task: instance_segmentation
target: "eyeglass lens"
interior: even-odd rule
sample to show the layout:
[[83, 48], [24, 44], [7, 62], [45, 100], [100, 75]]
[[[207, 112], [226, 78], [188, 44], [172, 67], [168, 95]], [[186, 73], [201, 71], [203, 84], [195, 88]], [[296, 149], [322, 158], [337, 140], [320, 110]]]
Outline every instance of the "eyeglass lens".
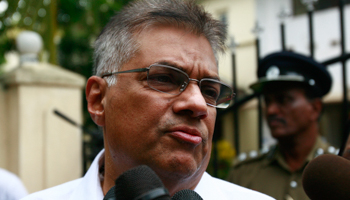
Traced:
[[[182, 92], [188, 85], [190, 80], [188, 76], [183, 72], [175, 68], [167, 66], [152, 65], [149, 69], [148, 74], [148, 85], [152, 88], [158, 91], [171, 94], [176, 95]], [[229, 106], [232, 96], [232, 89], [229, 87], [213, 79], [202, 79], [199, 85], [203, 96], [206, 101], [206, 103], [212, 106], [220, 108], [225, 108]]]

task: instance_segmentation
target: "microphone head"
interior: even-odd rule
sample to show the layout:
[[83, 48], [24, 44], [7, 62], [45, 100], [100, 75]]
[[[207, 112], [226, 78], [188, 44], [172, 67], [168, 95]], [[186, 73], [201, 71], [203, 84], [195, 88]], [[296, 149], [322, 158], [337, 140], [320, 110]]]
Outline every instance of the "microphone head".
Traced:
[[350, 199], [350, 192], [349, 188], [350, 178], [350, 161], [342, 157], [330, 154], [326, 154], [317, 157], [308, 164], [305, 169], [303, 173], [302, 181], [304, 190], [310, 199], [324, 200], [335, 199]]
[[104, 200], [116, 200], [115, 197], [115, 186], [113, 186], [106, 194], [103, 199]]
[[181, 190], [175, 193], [171, 199], [172, 200], [203, 200], [199, 194], [192, 190], [186, 189], [182, 190]]
[[153, 170], [149, 167], [145, 165], [142, 165], [131, 169], [125, 172], [118, 177], [115, 182], [115, 191], [116, 199], [121, 200], [153, 199], [162, 200], [169, 200], [170, 196], [168, 192], [164, 187], [163, 183]]

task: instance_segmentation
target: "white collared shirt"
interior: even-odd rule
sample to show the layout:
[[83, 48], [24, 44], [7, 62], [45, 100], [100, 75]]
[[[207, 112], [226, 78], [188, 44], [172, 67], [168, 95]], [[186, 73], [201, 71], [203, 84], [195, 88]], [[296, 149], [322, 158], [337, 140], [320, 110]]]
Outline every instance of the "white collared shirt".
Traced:
[[11, 172], [8, 171], [4, 169], [0, 169], [0, 200], [17, 200], [21, 198], [22, 198], [28, 194], [26, 189], [19, 177]]
[[[46, 199], [55, 200], [76, 200], [80, 199], [85, 200], [102, 200], [104, 197], [101, 186], [100, 182], [99, 173], [99, 164], [104, 157], [104, 150], [102, 150], [96, 157], [84, 177], [79, 179], [62, 184], [45, 190], [34, 193], [21, 200], [42, 200]], [[254, 200], [258, 199], [261, 200], [272, 200], [273, 198], [255, 191], [248, 189], [242, 187], [228, 182], [223, 180], [212, 177], [207, 173], [205, 172], [202, 177], [200, 181], [194, 191], [198, 193], [204, 200], [237, 200], [235, 199]]]

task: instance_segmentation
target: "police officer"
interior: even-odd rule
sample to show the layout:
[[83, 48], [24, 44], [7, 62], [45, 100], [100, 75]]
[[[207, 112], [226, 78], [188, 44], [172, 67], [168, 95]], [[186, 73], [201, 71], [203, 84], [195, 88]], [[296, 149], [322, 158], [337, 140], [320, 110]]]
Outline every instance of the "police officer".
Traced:
[[264, 99], [265, 107], [265, 115], [271, 134], [277, 141], [277, 145], [271, 147], [270, 150], [259, 155], [251, 154], [253, 158], [238, 157], [242, 160], [236, 162], [230, 172], [228, 180], [235, 183], [269, 195], [279, 200], [298, 200], [309, 199], [303, 190], [302, 183], [302, 172], [308, 162], [318, 155], [325, 153], [336, 153], [336, 149], [320, 139], [318, 122], [323, 106], [321, 98], [330, 91], [332, 81], [329, 73], [324, 66], [310, 58], [302, 55], [290, 52], [278, 52], [269, 55], [260, 61], [258, 68], [258, 81], [250, 86], [253, 90], [262, 94]]

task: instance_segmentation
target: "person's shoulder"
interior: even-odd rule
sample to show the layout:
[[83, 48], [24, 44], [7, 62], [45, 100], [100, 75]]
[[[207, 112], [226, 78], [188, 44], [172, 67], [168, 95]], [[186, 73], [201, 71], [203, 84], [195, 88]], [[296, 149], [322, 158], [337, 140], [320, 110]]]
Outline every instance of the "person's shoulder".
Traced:
[[23, 197], [27, 195], [28, 194], [26, 189], [21, 180], [17, 175], [9, 171], [0, 168], [0, 199], [4, 198], [5, 195], [5, 199], [18, 199]]
[[1, 177], [0, 181], [0, 185], [9, 186], [9, 184], [14, 184], [21, 183], [21, 181], [18, 176], [11, 172], [7, 170], [0, 168], [0, 173]]
[[81, 178], [75, 180], [64, 183], [60, 185], [55, 186], [44, 190], [33, 193], [21, 199], [22, 200], [42, 200], [46, 199], [55, 200], [64, 200], [69, 199], [69, 197], [73, 192], [75, 188], [79, 185], [82, 179]]
[[312, 153], [313, 153], [313, 156], [316, 157], [320, 155], [327, 154], [331, 154], [338, 155], [339, 151], [339, 149], [331, 145], [326, 139], [322, 137], [318, 137], [317, 139]]
[[274, 148], [266, 148], [260, 151], [256, 151], [244, 152], [239, 154], [234, 161], [227, 177], [226, 178], [227, 181], [237, 184], [247, 186], [247, 181], [253, 180], [259, 172], [262, 169], [268, 165], [270, 161], [269, 157], [273, 157], [274, 149]]
[[232, 199], [233, 195], [236, 199], [244, 199], [248, 200], [252, 199], [267, 200], [273, 200], [273, 198], [265, 194], [246, 188], [243, 187], [218, 178], [213, 177], [208, 174], [204, 174], [205, 177], [206, 175], [206, 181], [210, 183], [211, 187], [215, 186], [215, 191], [213, 188], [209, 191], [212, 193], [220, 197], [220, 199]]
[[248, 152], [244, 152], [240, 153], [234, 161], [232, 166], [233, 166], [234, 169], [238, 169], [243, 167], [252, 166], [250, 167], [257, 166], [258, 166], [263, 163], [267, 159], [270, 154], [273, 154], [274, 150], [273, 146], [271, 149], [265, 149], [258, 151], [253, 150]]

